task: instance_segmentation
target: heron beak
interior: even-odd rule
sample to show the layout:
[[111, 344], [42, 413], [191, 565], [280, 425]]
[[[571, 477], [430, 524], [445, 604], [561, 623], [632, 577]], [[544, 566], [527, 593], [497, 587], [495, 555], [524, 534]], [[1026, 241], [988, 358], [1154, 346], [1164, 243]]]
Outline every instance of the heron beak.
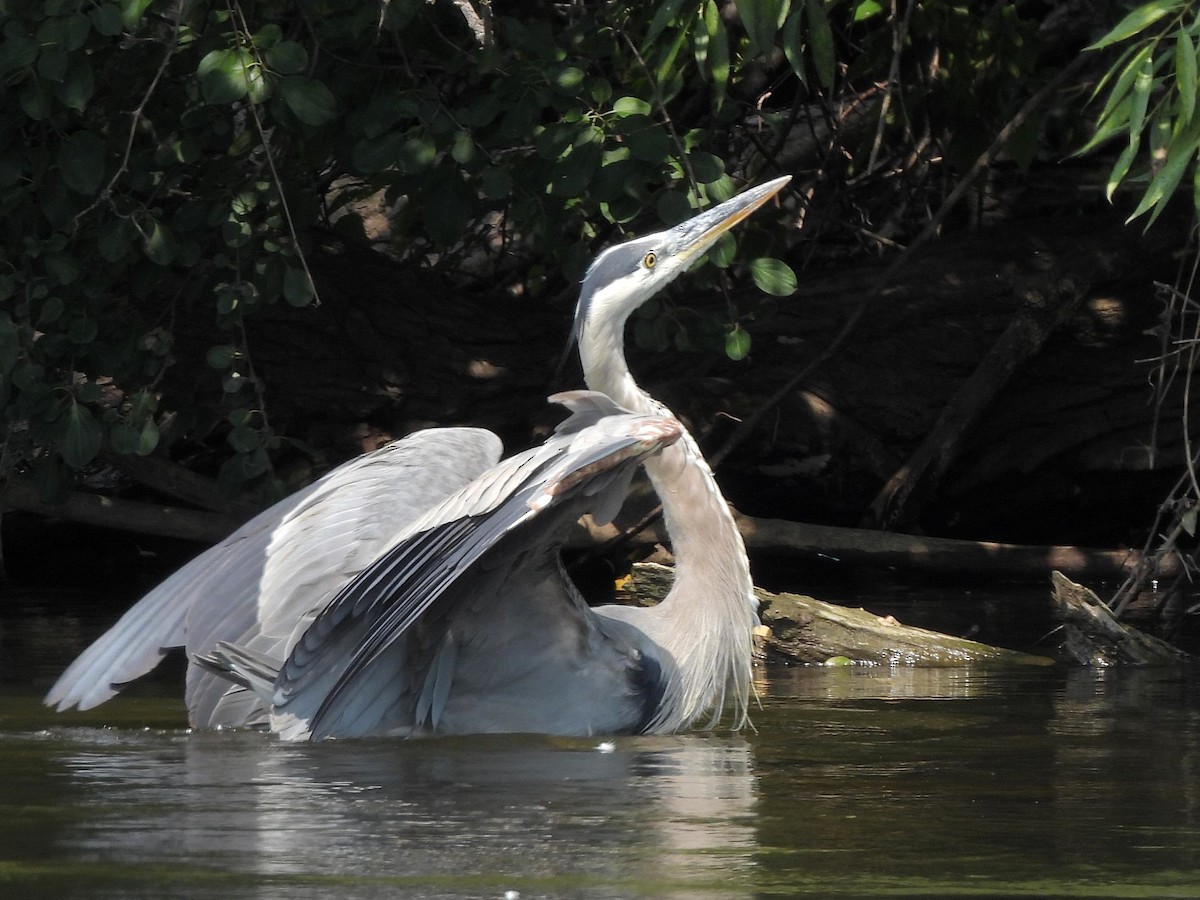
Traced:
[[675, 256], [684, 262], [700, 257], [723, 234], [742, 221], [780, 191], [790, 180], [791, 176], [783, 176], [748, 190], [680, 224], [673, 229], [677, 236]]

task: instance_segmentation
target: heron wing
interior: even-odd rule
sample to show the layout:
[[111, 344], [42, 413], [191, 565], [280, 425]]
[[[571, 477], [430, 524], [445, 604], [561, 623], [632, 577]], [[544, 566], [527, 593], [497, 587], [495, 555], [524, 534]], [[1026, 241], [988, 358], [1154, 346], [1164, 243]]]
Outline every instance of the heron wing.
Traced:
[[[482, 429], [454, 428], [419, 431], [378, 451], [355, 458], [255, 517], [221, 542], [198, 556], [146, 595], [71, 664], [45, 699], [60, 710], [75, 706], [85, 710], [109, 699], [126, 683], [151, 670], [171, 647], [186, 646], [190, 656], [211, 650], [220, 639], [251, 645], [263, 650], [274, 649], [293, 632], [296, 619], [319, 608], [386, 546], [398, 531], [497, 461], [501, 448], [498, 437]], [[214, 711], [231, 685], [198, 667], [189, 667], [187, 700], [191, 718], [195, 725], [242, 724], [242, 705], [214, 720]]]
[[[544, 445], [500, 463], [414, 523], [396, 544], [342, 590], [300, 636], [279, 673], [272, 702], [281, 721], [288, 721], [284, 737], [352, 736], [377, 732], [401, 710], [411, 728], [418, 704], [432, 715], [448, 701], [454, 649], [446, 636], [456, 614], [472, 595], [471, 587], [499, 580], [485, 573], [520, 566], [522, 555], [545, 556], [538, 549], [560, 545], [562, 528], [611, 489], [624, 490], [628, 472], [646, 455], [677, 439], [679, 423], [657, 416], [614, 414], [610, 402], [579, 391], [570, 398], [576, 414]], [[577, 628], [582, 617], [592, 618], [582, 601], [571, 596], [558, 613], [562, 627]], [[478, 603], [502, 603], [507, 597], [483, 598]]]

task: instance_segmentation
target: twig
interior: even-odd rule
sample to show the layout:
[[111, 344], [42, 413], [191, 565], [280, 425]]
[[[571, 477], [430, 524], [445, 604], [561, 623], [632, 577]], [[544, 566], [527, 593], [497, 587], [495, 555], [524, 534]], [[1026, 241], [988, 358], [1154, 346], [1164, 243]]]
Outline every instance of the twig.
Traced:
[[[286, 196], [283, 183], [275, 165], [270, 143], [267, 137], [255, 103], [248, 95], [247, 104], [255, 124], [272, 178], [278, 191], [280, 204], [297, 257], [313, 291], [312, 306], [321, 306], [319, 291], [308, 265], [307, 259], [299, 240], [298, 233]], [[242, 34], [249, 36], [250, 32], [240, 5], [233, 0], [226, 0], [227, 8], [231, 16], [236, 15], [239, 22]], [[243, 74], [249, 90], [249, 78], [243, 67]], [[257, 62], [265, 70], [265, 62], [259, 57]], [[248, 43], [253, 49], [253, 41]]]
[[82, 219], [103, 203], [110, 201], [114, 189], [119, 179], [127, 172], [137, 131], [142, 115], [178, 46], [178, 36], [181, 25], [182, 15], [178, 14], [175, 18], [170, 42], [164, 56], [155, 72], [147, 89], [141, 100], [131, 113], [131, 121], [121, 162], [117, 170], [104, 188], [90, 205], [75, 215], [72, 221], [73, 227]]

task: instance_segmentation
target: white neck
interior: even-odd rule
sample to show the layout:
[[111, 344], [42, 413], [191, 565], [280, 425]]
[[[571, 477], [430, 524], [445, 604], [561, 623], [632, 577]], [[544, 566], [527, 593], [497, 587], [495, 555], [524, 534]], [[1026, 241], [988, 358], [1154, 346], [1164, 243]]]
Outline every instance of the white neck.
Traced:
[[[656, 725], [668, 731], [688, 726], [710, 709], [715, 723], [728, 695], [735, 705], [735, 725], [745, 720], [752, 656], [752, 629], [757, 623], [751, 575], [745, 549], [732, 514], [694, 438], [685, 430], [679, 441], [645, 462], [645, 468], [662, 503], [665, 523], [676, 560], [674, 584], [665, 598], [642, 618], [647, 635], [672, 655], [681, 676], [679, 685], [670, 684]], [[580, 351], [587, 387], [607, 394], [620, 405], [634, 412], [671, 413], [636, 384], [624, 359], [624, 320], [600, 327], [590, 321], [581, 335]]]

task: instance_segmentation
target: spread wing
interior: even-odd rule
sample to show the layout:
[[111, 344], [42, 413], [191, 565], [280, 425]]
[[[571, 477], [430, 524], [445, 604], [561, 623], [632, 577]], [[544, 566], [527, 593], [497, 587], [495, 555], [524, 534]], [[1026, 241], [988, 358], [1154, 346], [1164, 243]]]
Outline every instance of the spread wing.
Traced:
[[[316, 612], [377, 555], [405, 526], [495, 463], [502, 449], [498, 437], [482, 429], [454, 428], [421, 431], [344, 464], [314, 483], [262, 512], [225, 539], [188, 563], [140, 600], [71, 664], [47, 695], [46, 702], [59, 708], [90, 708], [111, 698], [124, 684], [151, 670], [171, 647], [187, 647], [189, 656], [209, 650], [220, 640], [278, 647], [292, 632], [298, 617]], [[247, 714], [217, 711], [231, 685], [198, 668], [188, 667], [188, 706], [193, 725], [244, 724], [235, 717]]]
[[[577, 392], [556, 398], [571, 405], [575, 413], [546, 444], [502, 462], [417, 520], [388, 551], [339, 592], [298, 639], [278, 673], [271, 698], [277, 729], [286, 737], [356, 736], [388, 730], [409, 731], [433, 724], [454, 701], [458, 683], [476, 678], [489, 684], [488, 704], [537, 666], [530, 661], [554, 646], [554, 667], [537, 672], [539, 685], [566, 669], [613, 670], [617, 679], [636, 680], [645, 674], [626, 671], [637, 659], [629, 634], [613, 632], [625, 629], [592, 615], [561, 573], [556, 556], [566, 526], [589, 508], [612, 508], [608, 494], [624, 494], [640, 460], [678, 439], [680, 425], [672, 418], [621, 413], [602, 395]], [[470, 730], [497, 730], [483, 722], [473, 722]], [[456, 623], [456, 616], [469, 606], [466, 622]], [[486, 667], [488, 671], [464, 672], [469, 665]]]

